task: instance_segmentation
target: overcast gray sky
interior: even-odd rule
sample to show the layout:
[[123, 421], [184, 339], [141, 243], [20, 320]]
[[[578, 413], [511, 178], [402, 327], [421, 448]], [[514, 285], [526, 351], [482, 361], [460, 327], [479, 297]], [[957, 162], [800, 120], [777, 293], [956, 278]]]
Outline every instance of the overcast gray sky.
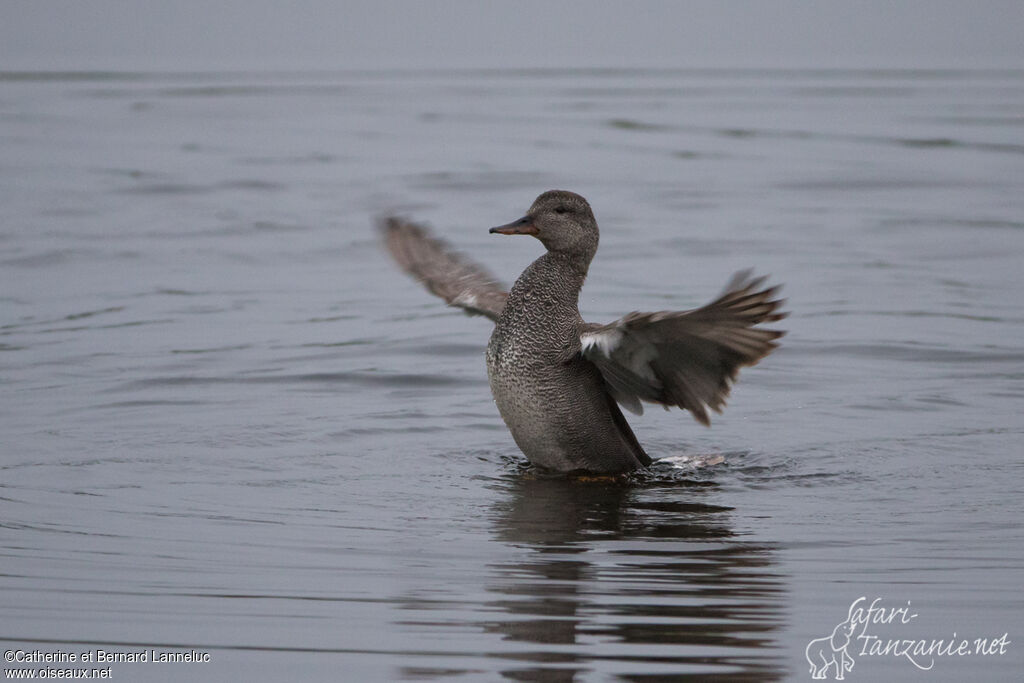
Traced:
[[797, 0], [660, 2], [523, 0], [516, 2], [452, 0], [390, 2], [379, 0], [302, 0], [289, 2], [264, 0], [0, 0], [0, 69], [122, 66], [144, 68], [297, 67], [348, 68], [410, 66], [749, 66], [770, 65], [829, 66], [1024, 66], [1024, 0]]

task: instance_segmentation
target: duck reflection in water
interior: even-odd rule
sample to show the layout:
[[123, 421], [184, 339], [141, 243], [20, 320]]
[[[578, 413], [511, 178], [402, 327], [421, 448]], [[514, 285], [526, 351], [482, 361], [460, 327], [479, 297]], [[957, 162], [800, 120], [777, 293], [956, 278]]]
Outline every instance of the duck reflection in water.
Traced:
[[780, 680], [784, 675], [772, 633], [781, 627], [785, 577], [775, 565], [771, 547], [743, 542], [730, 530], [730, 509], [702, 502], [712, 484], [700, 482], [642, 484], [610, 481], [601, 483], [519, 476], [509, 481], [507, 498], [495, 505], [495, 535], [499, 541], [525, 549], [524, 561], [492, 566], [495, 578], [489, 590], [498, 596], [492, 605], [508, 616], [482, 625], [489, 631], [502, 634], [505, 640], [536, 644], [536, 648], [507, 655], [518, 662], [501, 673], [511, 680], [574, 681], [592, 671], [631, 680], [696, 680], [759, 681]]

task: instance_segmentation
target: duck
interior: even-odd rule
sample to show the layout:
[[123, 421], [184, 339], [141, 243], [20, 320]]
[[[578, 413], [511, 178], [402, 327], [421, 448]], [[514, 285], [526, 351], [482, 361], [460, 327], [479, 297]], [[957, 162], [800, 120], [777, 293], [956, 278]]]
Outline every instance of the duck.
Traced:
[[688, 411], [699, 424], [710, 426], [709, 411], [721, 413], [740, 368], [757, 364], [777, 347], [784, 331], [762, 327], [789, 315], [780, 310], [779, 286], [765, 287], [766, 277], [754, 277], [749, 269], [735, 274], [718, 297], [698, 309], [678, 311], [632, 312], [610, 323], [586, 323], [579, 312], [578, 299], [599, 244], [599, 227], [587, 199], [567, 190], [549, 190], [539, 195], [522, 218], [488, 230], [497, 235], [533, 236], [546, 251], [527, 267], [509, 290], [502, 286], [487, 269], [464, 255], [423, 225], [394, 215], [385, 217], [378, 223], [385, 247], [400, 268], [450, 305], [495, 322], [485, 355], [489, 383], [496, 407], [520, 450], [534, 467], [547, 472], [618, 475], [649, 467], [653, 461], [640, 444], [620, 408], [642, 415], [644, 402]]

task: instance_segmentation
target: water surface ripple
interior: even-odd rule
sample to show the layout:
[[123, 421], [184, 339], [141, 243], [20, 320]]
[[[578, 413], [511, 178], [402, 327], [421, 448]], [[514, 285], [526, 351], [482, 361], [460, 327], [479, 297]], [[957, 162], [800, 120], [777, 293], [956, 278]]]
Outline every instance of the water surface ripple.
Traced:
[[[6, 650], [206, 650], [210, 663], [161, 667], [115, 663], [113, 678], [142, 681], [201, 680], [808, 680], [805, 646], [833, 630], [858, 595], [914, 607], [919, 616], [901, 638], [1023, 636], [1024, 324], [1024, 70], [586, 69], [176, 73], [122, 72], [0, 72], [0, 510], [0, 637]], [[370, 229], [376, 215], [393, 210], [424, 220], [509, 282], [540, 252], [536, 242], [489, 237], [486, 228], [519, 217], [536, 194], [553, 186], [590, 197], [602, 228], [602, 246], [580, 301], [585, 318], [601, 322], [634, 310], [685, 309], [705, 302], [738, 269], [751, 266], [783, 283], [792, 315], [781, 351], [743, 373], [725, 414], [707, 431], [679, 412], [651, 411], [631, 423], [651, 454], [667, 460], [625, 482], [548, 479], [527, 469], [490, 400], [482, 356], [490, 324], [445, 308], [391, 268]], [[1005, 656], [938, 660], [927, 681], [1012, 680], [1024, 667], [1023, 650], [1013, 644]], [[915, 675], [902, 659], [858, 656], [850, 680], [901, 680]]]

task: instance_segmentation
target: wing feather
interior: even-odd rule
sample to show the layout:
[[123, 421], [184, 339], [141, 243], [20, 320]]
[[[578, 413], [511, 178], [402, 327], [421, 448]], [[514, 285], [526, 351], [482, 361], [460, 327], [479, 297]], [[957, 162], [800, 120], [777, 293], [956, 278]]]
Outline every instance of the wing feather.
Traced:
[[508, 296], [507, 292], [485, 268], [455, 250], [445, 241], [433, 235], [427, 227], [395, 217], [387, 217], [379, 221], [379, 228], [386, 248], [400, 268], [422, 283], [427, 290], [445, 300], [449, 305], [461, 308], [469, 314], [483, 315], [495, 321], [499, 318]]
[[641, 401], [679, 407], [690, 411], [698, 422], [709, 425], [708, 410], [720, 412], [741, 367], [755, 364], [776, 348], [783, 331], [762, 328], [757, 325], [783, 319], [787, 314], [778, 310], [784, 301], [777, 299], [778, 286], [764, 288], [767, 277], [752, 278], [749, 270], [735, 274], [719, 297], [703, 307], [688, 311], [633, 312], [607, 325], [586, 324], [581, 335], [582, 356], [598, 365], [612, 396], [624, 407], [636, 413], [642, 412]]

